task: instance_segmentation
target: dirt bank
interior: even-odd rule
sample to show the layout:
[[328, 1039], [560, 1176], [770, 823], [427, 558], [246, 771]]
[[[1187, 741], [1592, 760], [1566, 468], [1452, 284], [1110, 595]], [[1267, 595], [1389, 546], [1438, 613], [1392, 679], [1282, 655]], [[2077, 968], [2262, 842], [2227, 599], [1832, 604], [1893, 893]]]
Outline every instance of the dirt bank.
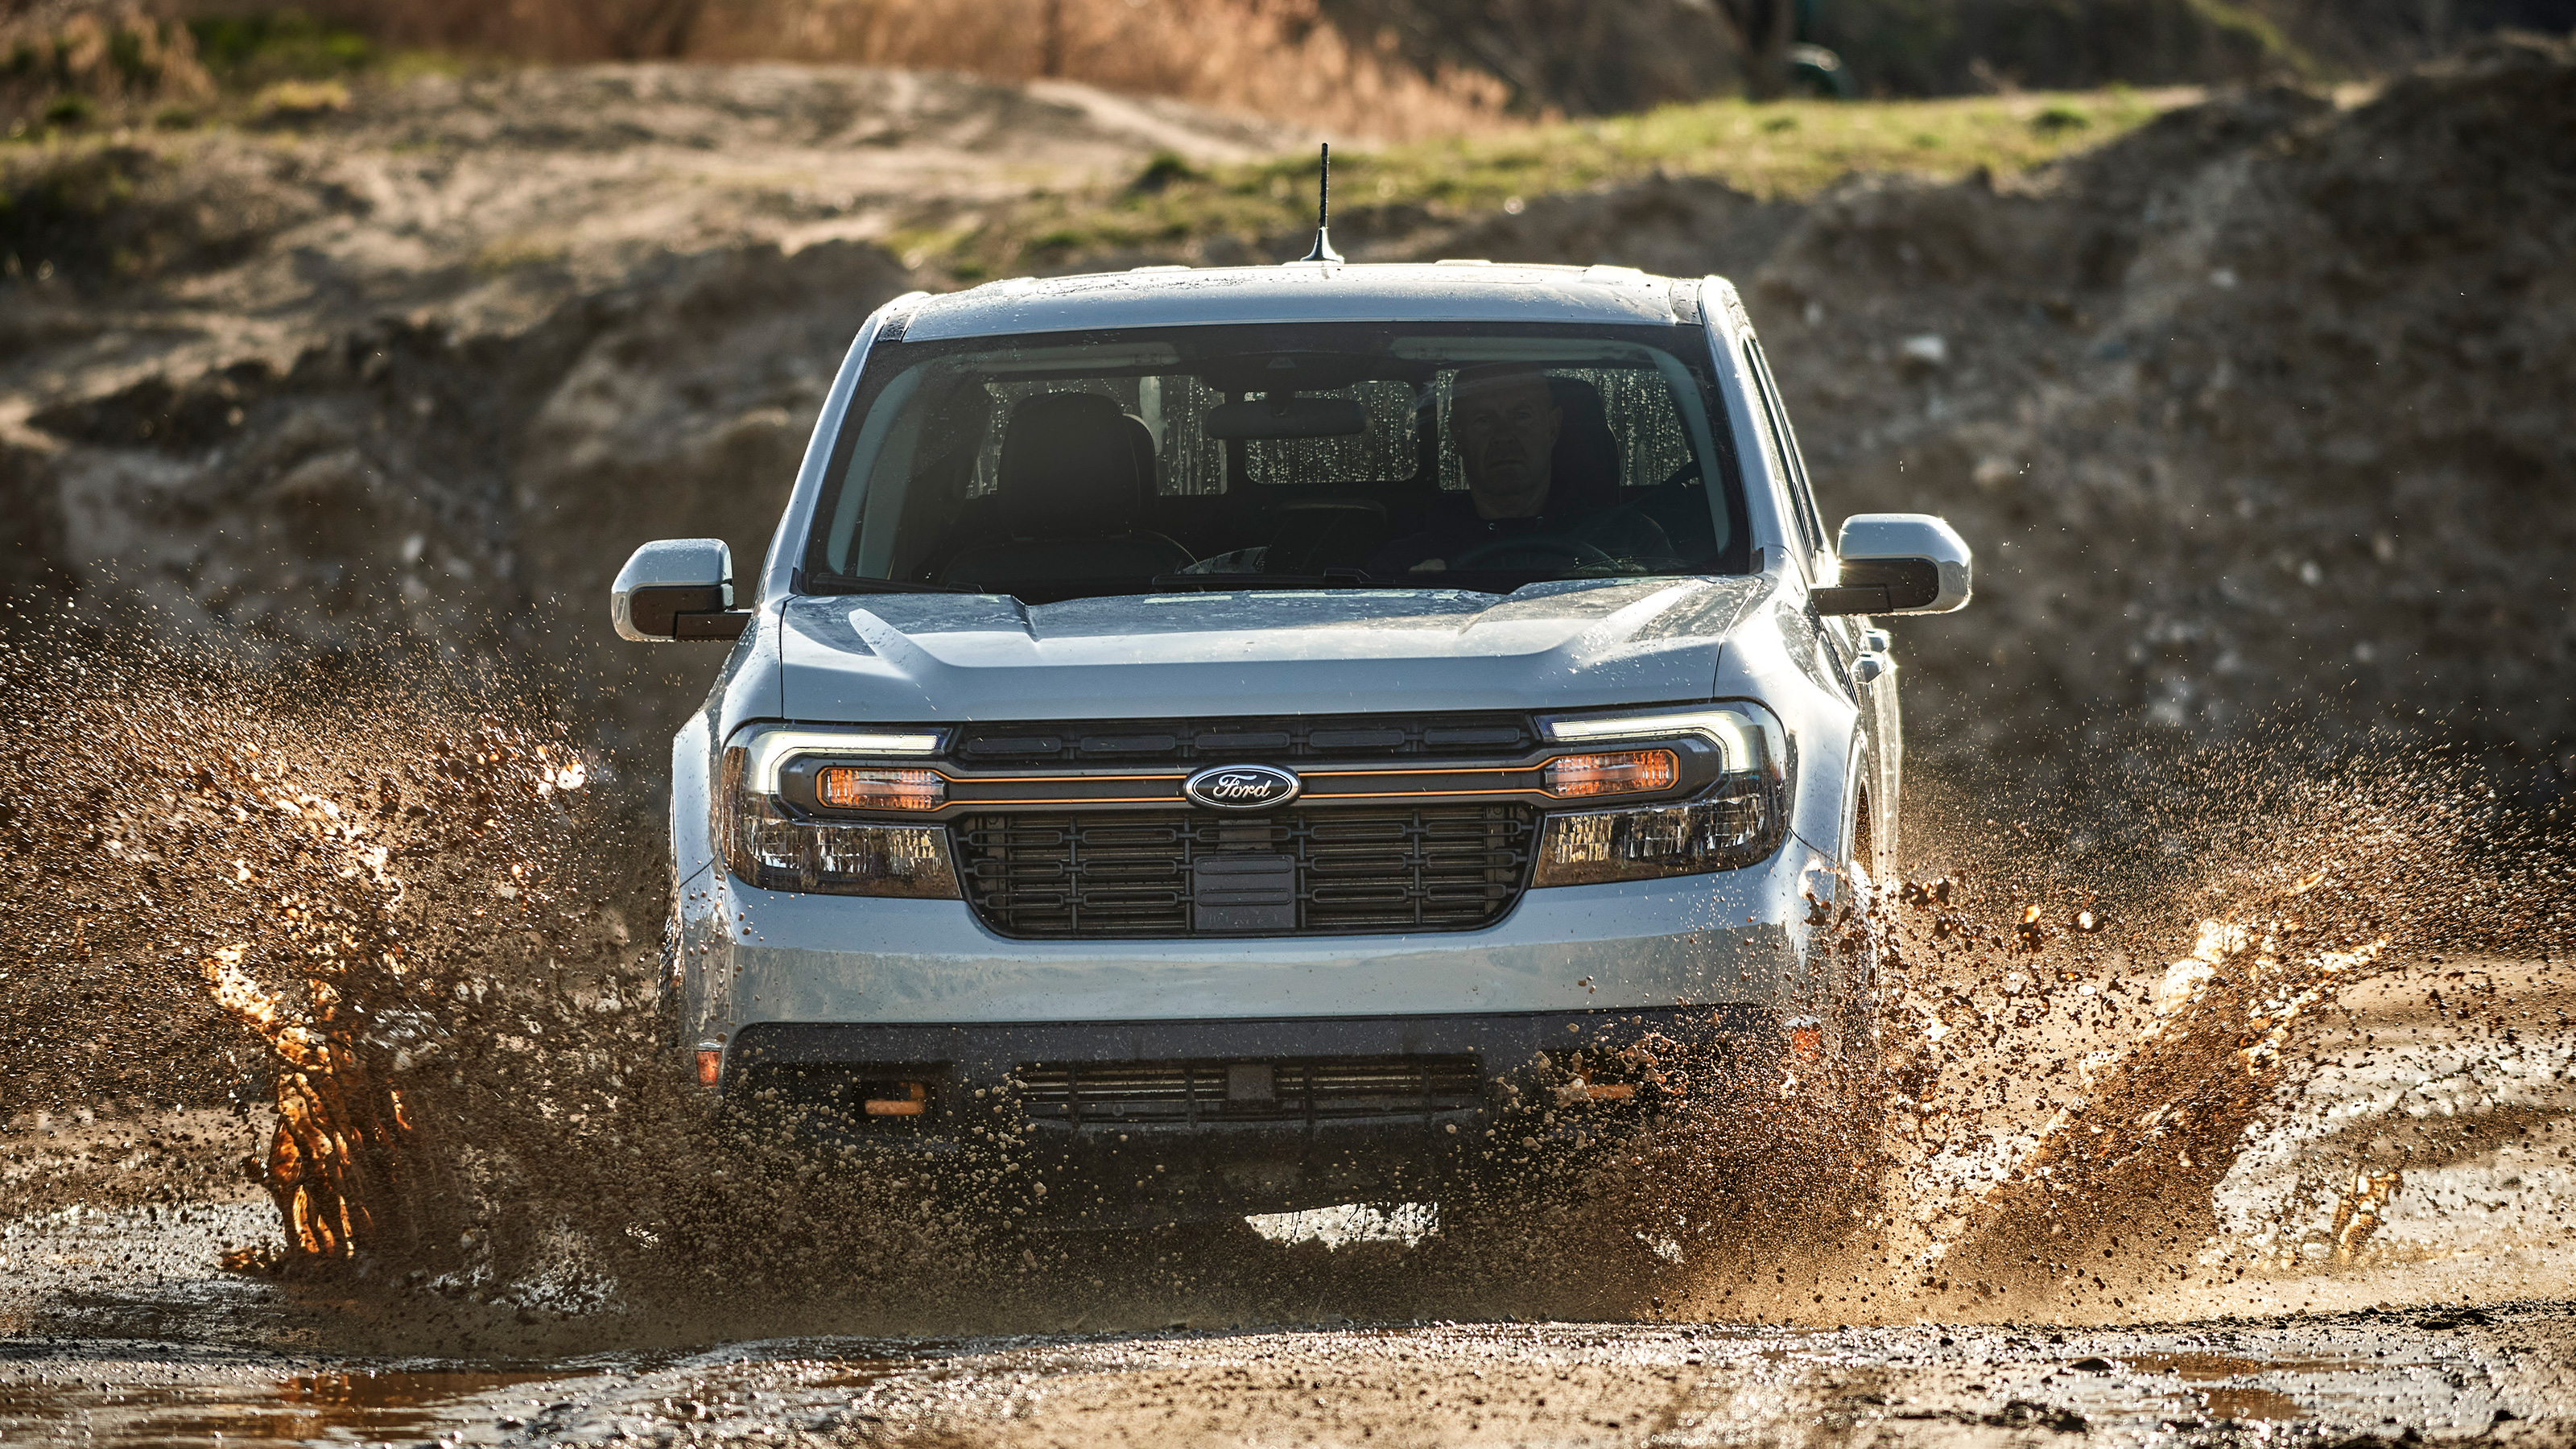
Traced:
[[0, 218], [0, 631], [58, 610], [147, 602], [156, 630], [327, 653], [405, 630], [467, 655], [500, 652], [587, 671], [582, 689], [612, 747], [655, 735], [704, 689], [704, 651], [625, 651], [601, 627], [605, 584], [637, 541], [680, 533], [725, 536], [745, 561], [759, 558], [830, 374], [865, 314], [910, 283], [884, 242], [920, 227], [958, 224], [1037, 189], [1132, 174], [1157, 153], [1220, 161], [1297, 142], [1291, 129], [1063, 84], [1005, 88], [937, 74], [778, 66], [610, 66], [417, 79], [291, 129], [127, 137], [112, 145], [20, 149], [0, 161], [14, 203]]
[[[1961, 617], [1901, 625], [1916, 760], [2058, 798], [2154, 771], [2171, 748], [2242, 738], [2273, 717], [2324, 749], [2386, 724], [2491, 750], [2536, 797], [2560, 794], [2576, 767], [2576, 705], [2553, 682], [2576, 650], [2567, 607], [2576, 518], [2552, 500], [2576, 459], [2559, 419], [2576, 336], [2576, 170], [2537, 138], [2576, 127], [2576, 50], [2561, 42], [2493, 43], [2348, 108], [2285, 89], [2222, 97], [2055, 167], [1952, 185], [1858, 176], [1809, 203], [1760, 202], [1680, 175], [1465, 219], [1397, 204], [1353, 215], [1343, 245], [1362, 259], [1470, 255], [1730, 273], [1743, 284], [1786, 382], [1830, 512], [1919, 507], [1949, 513], [1982, 552], [1980, 604]], [[598, 600], [609, 573], [640, 538], [702, 531], [760, 551], [829, 372], [865, 310], [909, 284], [901, 257], [879, 246], [1173, 145], [1216, 156], [1293, 139], [1172, 107], [873, 72], [605, 68], [419, 83], [293, 135], [216, 135], [83, 153], [10, 214], [22, 271], [0, 294], [0, 487], [19, 619], [62, 590], [92, 606], [130, 592], [159, 604], [156, 629], [244, 628], [298, 647], [336, 647], [393, 626], [592, 668], [608, 741], [641, 749], [698, 690], [707, 659], [613, 648]], [[1088, 263], [1210, 259], [1188, 239]], [[62, 257], [40, 284], [25, 259]]]

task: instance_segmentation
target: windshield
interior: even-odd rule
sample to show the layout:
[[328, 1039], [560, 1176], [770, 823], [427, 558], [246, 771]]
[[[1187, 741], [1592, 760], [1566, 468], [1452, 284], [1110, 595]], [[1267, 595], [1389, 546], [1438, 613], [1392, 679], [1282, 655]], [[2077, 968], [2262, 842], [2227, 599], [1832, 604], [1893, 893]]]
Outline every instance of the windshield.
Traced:
[[1501, 592], [1548, 580], [1748, 571], [1740, 477], [1699, 328], [1344, 324], [1209, 327], [883, 346], [837, 440], [799, 584], [806, 593], [950, 588], [1041, 603], [1096, 595], [1268, 587], [1460, 587]]

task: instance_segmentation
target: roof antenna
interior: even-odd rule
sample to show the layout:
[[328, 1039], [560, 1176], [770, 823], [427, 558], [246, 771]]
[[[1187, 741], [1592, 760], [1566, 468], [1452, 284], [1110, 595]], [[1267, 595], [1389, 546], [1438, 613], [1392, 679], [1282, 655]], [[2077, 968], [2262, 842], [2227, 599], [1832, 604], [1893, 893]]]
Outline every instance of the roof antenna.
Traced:
[[1321, 145], [1321, 167], [1319, 177], [1318, 228], [1313, 249], [1300, 261], [1323, 264], [1342, 263], [1345, 259], [1332, 247], [1329, 237], [1329, 185], [1330, 151], [1329, 142]]

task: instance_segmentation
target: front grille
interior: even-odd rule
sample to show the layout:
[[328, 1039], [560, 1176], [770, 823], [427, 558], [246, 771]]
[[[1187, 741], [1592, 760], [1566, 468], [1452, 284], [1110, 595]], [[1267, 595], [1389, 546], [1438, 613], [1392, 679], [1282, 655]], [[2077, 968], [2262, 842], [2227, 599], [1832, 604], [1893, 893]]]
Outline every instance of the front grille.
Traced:
[[1015, 1072], [1022, 1108], [1032, 1119], [1068, 1122], [1133, 1124], [1348, 1119], [1467, 1109], [1479, 1104], [1480, 1075], [1472, 1056], [1289, 1059], [1260, 1062], [1181, 1061], [1022, 1064]]
[[972, 815], [953, 824], [957, 868], [968, 899], [983, 922], [1002, 935], [1031, 939], [1176, 937], [1470, 930], [1493, 923], [1509, 910], [1527, 884], [1537, 834], [1535, 810], [1518, 804], [1464, 803], [1402, 808], [1323, 807], [1244, 819], [1184, 811]]
[[1535, 727], [1525, 715], [1374, 715], [1351, 716], [977, 723], [959, 726], [952, 747], [955, 759], [970, 766], [1202, 764], [1309, 761], [1354, 762], [1512, 756], [1538, 743]]

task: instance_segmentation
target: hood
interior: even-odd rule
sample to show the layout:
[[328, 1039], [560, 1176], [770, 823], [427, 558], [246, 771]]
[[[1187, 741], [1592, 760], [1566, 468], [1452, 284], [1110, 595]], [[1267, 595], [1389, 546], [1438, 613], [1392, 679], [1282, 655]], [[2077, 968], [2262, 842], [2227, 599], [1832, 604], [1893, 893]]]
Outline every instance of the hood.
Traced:
[[1031, 607], [1006, 597], [929, 594], [792, 597], [776, 618], [783, 717], [810, 722], [906, 722], [1546, 708], [1706, 699], [1712, 687], [1721, 639], [1769, 588], [1765, 577], [1554, 582], [1502, 596], [1461, 590], [1282, 591], [1092, 598]]

